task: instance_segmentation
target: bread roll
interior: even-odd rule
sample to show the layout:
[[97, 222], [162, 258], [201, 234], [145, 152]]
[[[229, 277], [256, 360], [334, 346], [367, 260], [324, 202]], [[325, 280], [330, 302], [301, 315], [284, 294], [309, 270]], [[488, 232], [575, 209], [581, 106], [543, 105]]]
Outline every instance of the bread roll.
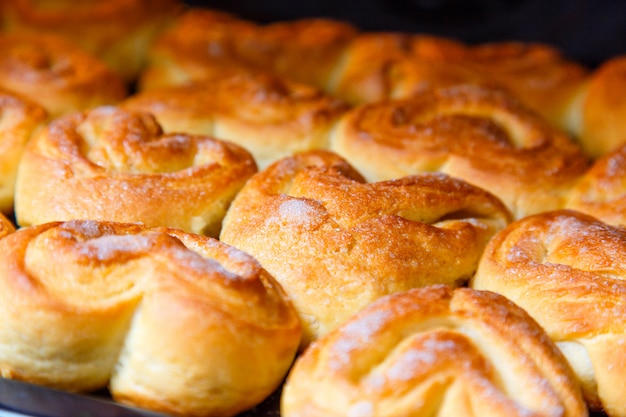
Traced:
[[153, 38], [181, 9], [182, 3], [176, 0], [99, 0], [95, 1], [55, 0], [10, 0], [4, 6], [4, 15], [0, 14], [4, 31], [11, 33], [54, 34], [66, 38], [91, 54], [100, 58], [128, 82], [133, 81], [142, 67], [146, 51]]
[[380, 181], [423, 172], [438, 171], [464, 180], [485, 189], [498, 196], [517, 218], [540, 212], [563, 207], [567, 195], [575, 181], [588, 168], [588, 160], [579, 147], [563, 132], [554, 128], [511, 96], [495, 89], [466, 85], [424, 92], [409, 99], [378, 102], [357, 107], [343, 117], [331, 138], [330, 149], [340, 154], [364, 174], [369, 181]]
[[335, 83], [329, 89], [333, 94], [355, 105], [374, 102], [389, 99], [406, 98], [425, 90], [460, 84], [486, 82], [478, 73], [456, 63], [457, 56], [464, 53], [465, 45], [450, 39], [428, 35], [390, 32], [373, 32], [360, 34], [348, 46]]
[[563, 55], [558, 49], [550, 45], [539, 43], [515, 42], [493, 42], [480, 44], [468, 48], [466, 54], [460, 58], [459, 63], [493, 81], [523, 102], [527, 106], [540, 114], [556, 127], [567, 129], [568, 123], [568, 113], [572, 104], [589, 75], [588, 69]]
[[391, 181], [367, 184], [358, 172], [337, 155], [326, 151], [311, 151], [280, 160], [251, 178], [237, 196], [224, 220], [220, 239], [251, 254], [280, 282], [298, 310], [304, 325], [303, 347], [334, 328], [354, 313], [381, 296], [415, 287], [439, 283], [459, 286], [472, 276], [484, 247], [492, 235], [510, 221], [510, 214], [498, 199], [484, 191], [461, 181], [438, 174], [426, 174]]
[[571, 129], [576, 135], [585, 151], [593, 158], [598, 158], [626, 144], [626, 100], [624, 93], [626, 86], [626, 55], [612, 58], [606, 61], [590, 74], [582, 90], [579, 94], [579, 100], [572, 107], [570, 118]]
[[521, 309], [503, 297], [493, 293], [461, 288], [455, 290], [442, 286], [432, 286], [387, 296], [367, 307], [336, 330], [316, 342], [298, 358], [287, 379], [281, 398], [281, 413], [282, 417], [387, 416], [507, 416], [586, 416], [587, 411], [574, 375], [563, 356], [538, 325]]
[[124, 101], [121, 106], [127, 109], [152, 113], [166, 132], [181, 132], [213, 136], [237, 143], [252, 153], [260, 170], [279, 159], [297, 152], [326, 147], [331, 129], [337, 120], [349, 108], [346, 104], [323, 93], [319, 90], [304, 84], [291, 82], [272, 75], [254, 74], [229, 76], [189, 85], [152, 90], [137, 94]]
[[158, 35], [147, 52], [146, 63], [139, 76], [137, 88], [142, 91], [185, 84], [191, 82], [205, 80], [226, 74], [248, 73], [252, 70], [243, 65], [237, 51], [236, 36], [256, 32], [256, 26], [252, 23], [223, 12], [200, 8], [190, 8], [176, 18], [172, 25]]
[[346, 46], [356, 33], [356, 29], [347, 23], [326, 19], [306, 19], [262, 25], [251, 22], [226, 13], [206, 9], [192, 8], [179, 17], [172, 26], [157, 37], [149, 52], [147, 66], [140, 76], [139, 89], [143, 90], [209, 79], [217, 75], [256, 71], [269, 72], [299, 82], [311, 84], [324, 89], [332, 80]]
[[0, 34], [0, 87], [19, 94], [43, 106], [52, 118], [96, 106], [116, 103], [122, 100], [127, 93], [123, 80], [101, 61], [63, 38], [52, 35]]
[[0, 213], [9, 214], [13, 213], [15, 181], [18, 165], [25, 146], [35, 132], [44, 126], [47, 116], [45, 110], [40, 106], [17, 95], [0, 89]]
[[589, 169], [581, 177], [573, 188], [567, 200], [566, 208], [572, 209], [589, 214], [609, 224], [626, 226], [626, 142], [625, 144], [597, 159]]
[[18, 171], [15, 199], [15, 212], [18, 224], [24, 226], [62, 220], [85, 219], [143, 223], [149, 226], [169, 226], [195, 233], [217, 236], [222, 219], [232, 199], [257, 168], [249, 152], [237, 145], [208, 137], [183, 134], [164, 134], [154, 117], [146, 113], [134, 113], [110, 106], [97, 108], [57, 119], [29, 143], [24, 152]]
[[624, 277], [626, 273], [626, 230], [610, 226], [590, 216], [574, 211], [556, 211], [531, 216], [513, 223], [494, 237], [487, 247], [471, 284], [473, 288], [498, 292], [524, 308], [545, 330], [561, 349], [572, 365], [583, 387], [585, 396], [592, 409], [602, 409], [611, 417], [626, 416], [626, 388], [623, 383], [626, 373], [626, 326], [624, 311], [626, 304]]
[[102, 388], [110, 381], [110, 392], [115, 400], [173, 415], [190, 416], [232, 416], [259, 403], [277, 388], [291, 365], [300, 339], [301, 329], [296, 313], [278, 284], [252, 257], [213, 239], [172, 229], [151, 229], [132, 224], [86, 221], [72, 221], [63, 223], [50, 223], [21, 229], [0, 240], [0, 371], [2, 376], [73, 391], [85, 391]]

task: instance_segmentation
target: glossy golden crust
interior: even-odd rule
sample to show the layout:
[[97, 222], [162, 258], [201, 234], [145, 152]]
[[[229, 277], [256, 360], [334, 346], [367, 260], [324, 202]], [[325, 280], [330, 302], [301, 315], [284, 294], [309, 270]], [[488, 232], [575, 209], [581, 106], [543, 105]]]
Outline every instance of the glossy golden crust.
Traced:
[[459, 178], [490, 191], [501, 199], [517, 218], [535, 213], [563, 207], [567, 194], [576, 180], [588, 168], [588, 160], [579, 147], [564, 133], [552, 127], [509, 95], [499, 91], [476, 86], [459, 86], [421, 93], [407, 100], [385, 101], [357, 107], [345, 116], [331, 138], [330, 149], [345, 157], [371, 181], [384, 180], [422, 172], [439, 171]]
[[604, 408], [609, 416], [625, 416], [626, 410], [623, 399], [626, 391], [622, 382], [626, 373], [626, 332], [624, 286], [626, 258], [626, 230], [610, 226], [590, 216], [574, 211], [558, 211], [536, 215], [517, 221], [496, 235], [487, 247], [471, 284], [473, 288], [495, 291], [507, 297], [525, 309], [540, 324], [563, 351], [576, 371], [585, 391], [585, 396], [593, 408]]
[[176, 0], [100, 0], [96, 1], [54, 0], [17, 0], [6, 2], [2, 19], [3, 31], [15, 33], [52, 34], [64, 37], [105, 62], [123, 78], [127, 81], [134, 80], [144, 63], [143, 59], [153, 37], [182, 10], [182, 3]]
[[362, 33], [353, 40], [346, 49], [341, 67], [337, 72], [336, 80], [329, 90], [335, 95], [353, 104], [360, 104], [389, 99], [406, 98], [425, 90], [467, 83], [479, 84], [485, 81], [478, 73], [455, 62], [464, 51], [465, 46], [450, 39], [426, 35], [417, 35], [405, 33], [380, 32]]
[[74, 391], [85, 391], [104, 387], [110, 379], [110, 391], [116, 400], [176, 415], [203, 415], [230, 416], [256, 405], [278, 387], [293, 360], [300, 338], [301, 330], [297, 315], [277, 282], [251, 257], [216, 240], [171, 229], [151, 229], [132, 224], [86, 221], [72, 221], [23, 228], [0, 240], [0, 306], [0, 371], [4, 376]]
[[467, 53], [460, 59], [458, 63], [466, 66], [499, 85], [515, 96], [527, 106], [540, 114], [555, 126], [563, 128], [567, 126], [568, 112], [573, 101], [587, 79], [589, 72], [584, 66], [566, 57], [557, 49], [547, 44], [518, 42], [492, 42], [467, 48]]
[[269, 72], [296, 81], [324, 87], [329, 83], [333, 76], [345, 47], [356, 33], [356, 29], [346, 23], [325, 19], [307, 19], [263, 25], [259, 25], [222, 12], [193, 8], [184, 13], [169, 29], [160, 34], [151, 47], [146, 68], [141, 75], [139, 83], [140, 90], [182, 84], [192, 81], [206, 80], [225, 73], [247, 73], [251, 71]]
[[575, 117], [579, 118], [576, 132], [583, 148], [590, 155], [595, 158], [605, 155], [626, 143], [626, 99], [623, 92], [626, 87], [626, 56], [620, 56], [606, 61], [590, 75], [582, 95], [581, 107]]
[[327, 151], [312, 151], [281, 160], [251, 178], [236, 198], [224, 219], [221, 240], [250, 253], [283, 285], [299, 312], [305, 327], [303, 346], [334, 328], [349, 316], [380, 296], [414, 287], [438, 283], [457, 285], [469, 279], [473, 273], [483, 249], [490, 237], [510, 220], [509, 214], [500, 201], [484, 191], [440, 174], [409, 177], [399, 180], [369, 184], [344, 160]]
[[51, 35], [0, 34], [0, 87], [19, 94], [43, 106], [52, 118], [96, 106], [117, 103], [125, 97], [127, 92], [123, 80], [102, 62], [62, 38]]
[[336, 330], [316, 342], [298, 358], [287, 379], [281, 400], [281, 415], [285, 417], [382, 416], [434, 415], [465, 416], [586, 416], [587, 411], [572, 371], [563, 357], [541, 328], [521, 309], [497, 294], [463, 288], [454, 290], [443, 286], [431, 286], [388, 296], [367, 307]]
[[308, 85], [289, 81], [272, 75], [257, 73], [253, 74], [218, 77], [209, 81], [193, 83], [189, 85], [151, 90], [136, 94], [119, 105], [127, 109], [152, 113], [166, 132], [182, 132], [194, 134], [210, 135], [239, 144], [252, 153], [260, 169], [279, 159], [297, 152], [326, 147], [330, 131], [339, 117], [349, 109], [346, 104]]
[[47, 116], [46, 111], [40, 106], [17, 95], [0, 89], [0, 213], [10, 214], [13, 212], [14, 192], [17, 169], [24, 148], [34, 133], [44, 126]]
[[149, 226], [170, 226], [191, 232], [217, 236], [221, 221], [232, 199], [246, 181], [257, 169], [251, 154], [237, 145], [208, 137], [182, 134], [165, 134], [150, 114], [129, 112], [116, 107], [100, 107], [95, 109], [57, 119], [30, 142], [25, 151], [18, 170], [15, 200], [15, 211], [18, 223], [22, 226], [60, 220], [85, 219], [143, 223]]
[[607, 223], [614, 225], [626, 226], [626, 143], [595, 161], [588, 171], [584, 173], [573, 188], [567, 201], [566, 208], [572, 209], [589, 214]]

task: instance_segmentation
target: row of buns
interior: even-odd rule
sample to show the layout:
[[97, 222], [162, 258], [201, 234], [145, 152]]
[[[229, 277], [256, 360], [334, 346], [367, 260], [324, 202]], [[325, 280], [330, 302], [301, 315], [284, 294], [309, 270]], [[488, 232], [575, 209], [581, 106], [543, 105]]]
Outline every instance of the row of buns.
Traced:
[[[474, 46], [423, 34], [363, 32], [345, 22], [317, 19], [261, 25], [218, 11], [182, 7], [174, 2], [113, 1], [56, 9], [25, 1], [0, 2], [5, 53], [0, 59], [0, 209], [0, 307], [0, 375], [81, 392], [108, 387], [115, 400], [176, 416], [231, 416], [256, 406], [282, 385], [282, 416], [483, 415], [587, 416], [589, 410], [623, 417], [624, 344], [622, 258], [626, 252], [623, 156], [626, 151], [625, 104], [618, 91], [625, 82], [626, 61], [617, 56], [597, 69], [586, 69], [549, 46], [509, 42]], [[63, 32], [64, 16], [94, 23]], [[126, 17], [107, 31], [96, 25], [118, 13]]]

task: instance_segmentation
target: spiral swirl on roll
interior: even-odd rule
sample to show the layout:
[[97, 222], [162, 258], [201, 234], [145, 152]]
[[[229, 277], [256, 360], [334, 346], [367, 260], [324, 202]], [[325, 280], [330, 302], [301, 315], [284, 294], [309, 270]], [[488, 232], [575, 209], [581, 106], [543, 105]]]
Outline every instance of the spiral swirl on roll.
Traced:
[[427, 174], [379, 183], [366, 183], [359, 173], [344, 160], [331, 152], [318, 150], [299, 154], [280, 160], [251, 178], [234, 200], [224, 220], [220, 239], [251, 254], [281, 283], [299, 311], [305, 327], [303, 346], [334, 328], [349, 316], [380, 296], [416, 287], [437, 283], [460, 285], [472, 276], [484, 247], [493, 234], [510, 221], [510, 214], [499, 200], [483, 190], [442, 174]]
[[278, 387], [292, 362], [300, 339], [301, 329], [297, 315], [277, 282], [251, 257], [214, 239], [167, 228], [150, 229], [134, 224], [87, 221], [69, 221], [22, 228], [0, 240], [0, 371], [3, 376], [73, 391], [88, 391], [109, 385], [113, 399], [173, 415], [232, 416], [259, 403]]
[[626, 226], [626, 143], [613, 151], [596, 160], [590, 168], [581, 177], [571, 191], [566, 204], [566, 208], [576, 210], [593, 216], [609, 224], [617, 226]]
[[101, 105], [115, 104], [123, 99], [127, 93], [126, 87], [122, 79], [102, 62], [63, 38], [52, 35], [10, 34], [0, 34], [0, 87], [19, 94], [43, 106], [48, 112], [51, 118]]
[[464, 53], [465, 45], [446, 38], [420, 34], [374, 32], [360, 34], [347, 46], [342, 63], [335, 80], [328, 90], [334, 95], [356, 105], [390, 99], [406, 98], [426, 90], [462, 84], [487, 84], [485, 77], [463, 65], [457, 64], [458, 57]]
[[42, 107], [29, 100], [23, 98], [17, 95], [0, 89], [0, 213], [12, 214], [14, 209], [14, 193], [17, 169], [21, 157], [26, 144], [37, 131], [42, 128], [47, 119], [47, 113]]
[[198, 82], [187, 85], [156, 89], [135, 94], [120, 104], [122, 108], [152, 113], [165, 131], [207, 135], [234, 142], [244, 147], [252, 153], [260, 169], [279, 159], [297, 152], [326, 147], [330, 132], [336, 121], [349, 109], [346, 104], [308, 85], [289, 81], [269, 74], [253, 73], [219, 77], [203, 82]]
[[246, 181], [257, 170], [252, 155], [240, 146], [209, 137], [180, 134], [164, 134], [152, 115], [126, 111], [116, 107], [101, 107], [57, 119], [29, 143], [24, 152], [18, 171], [15, 200], [15, 210], [18, 223], [22, 226], [62, 220], [85, 219], [143, 223], [149, 226], [170, 226], [191, 232], [216, 236], [219, 232], [220, 223], [232, 199]]
[[139, 88], [143, 90], [209, 79], [216, 75], [227, 73], [247, 73], [251, 71], [269, 72], [298, 82], [307, 83], [323, 89], [332, 82], [346, 46], [357, 33], [356, 29], [348, 23], [327, 19], [305, 19], [261, 25], [242, 19], [230, 14], [206, 9], [192, 8], [179, 17], [173, 25], [158, 36], [150, 50], [146, 67], [140, 77]]
[[521, 309], [500, 295], [463, 288], [454, 290], [443, 286], [430, 286], [384, 297], [358, 313], [337, 329], [316, 342], [298, 358], [286, 381], [281, 400], [281, 415], [287, 417], [447, 415], [459, 416], [586, 416], [587, 411], [572, 371], [563, 357], [541, 328]]
[[563, 210], [531, 216], [511, 224], [493, 238], [487, 247], [471, 284], [473, 288], [498, 292], [522, 307], [540, 324], [563, 351], [572, 365], [583, 387], [585, 396], [593, 409], [603, 409], [610, 416], [626, 416], [626, 407], [623, 400], [626, 390], [621, 382], [626, 375], [626, 328], [625, 315], [626, 303], [624, 279], [626, 275], [626, 230], [610, 226], [590, 216], [574, 211]]
[[102, 0], [85, 2], [48, 0], [14, 0], [1, 4], [0, 22], [4, 31], [9, 33], [52, 34], [63, 37], [102, 60], [126, 81], [132, 81], [141, 68], [146, 51], [152, 39], [181, 9], [181, 4], [176, 0]]
[[423, 172], [436, 171], [460, 178], [497, 195], [518, 218], [535, 213], [563, 207], [567, 194], [577, 179], [588, 168], [588, 160], [581, 150], [565, 133], [552, 127], [508, 94], [494, 89], [475, 86], [459, 86], [421, 93], [410, 99], [379, 102], [357, 107], [344, 116], [331, 138], [330, 149], [342, 155], [371, 181], [383, 180]]
[[567, 129], [570, 109], [588, 78], [589, 72], [584, 66], [566, 57], [555, 47], [540, 43], [510, 42], [492, 42], [467, 47], [466, 53], [460, 56], [457, 63], [474, 71], [497, 84], [546, 119], [554, 126]]

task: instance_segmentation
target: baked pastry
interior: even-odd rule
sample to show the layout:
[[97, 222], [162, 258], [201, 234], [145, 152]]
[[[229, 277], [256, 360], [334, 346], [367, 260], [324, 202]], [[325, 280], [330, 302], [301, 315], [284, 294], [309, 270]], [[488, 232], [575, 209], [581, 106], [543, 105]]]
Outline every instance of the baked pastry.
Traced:
[[37, 136], [30, 141], [25, 150], [19, 167], [15, 195], [15, 213], [19, 226], [25, 226], [60, 220], [85, 219], [143, 223], [149, 226], [168, 226], [195, 233], [217, 236], [222, 219], [232, 199], [246, 181], [257, 170], [253, 158], [248, 151], [237, 145], [209, 137], [183, 134], [164, 134], [152, 115], [145, 113], [136, 113], [111, 106], [96, 108], [54, 120]]
[[626, 100], [622, 92], [626, 85], [626, 56], [619, 56], [608, 60], [602, 64], [590, 74], [579, 94], [579, 98], [572, 106], [570, 118], [570, 128], [575, 134], [584, 150], [593, 158], [597, 158], [615, 150], [626, 142]]
[[525, 105], [541, 115], [555, 126], [564, 129], [568, 128], [570, 108], [588, 77], [590, 71], [579, 63], [567, 58], [556, 48], [548, 44], [521, 42], [490, 42], [467, 47], [466, 54], [459, 59], [458, 63], [480, 74], [518, 98]]
[[145, 54], [152, 40], [182, 9], [182, 3], [177, 0], [106, 0], [88, 1], [72, 0], [60, 2], [56, 0], [11, 0], [2, 5], [3, 11], [1, 25], [4, 31], [11, 33], [52, 34], [64, 37], [91, 54], [101, 59], [128, 82], [134, 80], [144, 63]]
[[281, 396], [281, 417], [386, 416], [415, 416], [419, 415], [462, 416], [587, 416], [587, 410], [571, 368], [556, 347], [532, 318], [519, 307], [497, 294], [464, 288], [454, 289], [443, 286], [432, 286], [387, 296], [368, 306], [337, 329], [315, 343], [298, 358], [287, 379]]
[[19, 94], [43, 106], [52, 118], [96, 106], [116, 103], [126, 97], [127, 91], [122, 79], [98, 59], [85, 52], [65, 39], [52, 35], [6, 34], [0, 34], [0, 87]]
[[209, 135], [237, 143], [252, 153], [260, 170], [279, 159], [297, 152], [326, 147], [330, 131], [339, 117], [349, 109], [347, 105], [308, 85], [289, 81], [269, 74], [253, 73], [215, 78], [210, 81], [198, 82], [187, 85], [151, 90], [136, 94], [120, 104], [122, 108], [152, 113], [166, 132], [182, 132], [194, 134]]
[[109, 390], [115, 400], [173, 415], [190, 416], [232, 416], [259, 403], [280, 385], [294, 358], [302, 331], [297, 315], [277, 282], [251, 257], [214, 239], [167, 228], [152, 229], [133, 224], [87, 221], [71, 221], [62, 223], [55, 222], [21, 229], [0, 240], [0, 372], [2, 376], [72, 391], [88, 391], [104, 387], [110, 382]]
[[42, 107], [17, 95], [0, 89], [0, 213], [13, 214], [14, 192], [17, 169], [24, 147], [34, 133], [44, 126], [47, 116], [46, 112]]
[[623, 311], [626, 307], [624, 280], [626, 260], [626, 229], [609, 226], [593, 217], [574, 211], [563, 210], [539, 214], [514, 222], [495, 236], [486, 248], [471, 286], [476, 289], [498, 292], [522, 307], [541, 325], [561, 349], [576, 372], [590, 407], [595, 410], [602, 409], [611, 417], [626, 416], [626, 405], [623, 400], [626, 392], [623, 382], [626, 372], [626, 328]]
[[179, 15], [171, 25], [156, 37], [147, 52], [145, 66], [138, 76], [137, 89], [143, 91], [184, 84], [196, 81], [209, 80], [216, 77], [253, 71], [241, 62], [235, 42], [236, 35], [256, 32], [256, 25], [225, 12], [200, 8], [190, 8]]
[[356, 29], [347, 23], [326, 19], [306, 19], [262, 25], [256, 24], [227, 13], [199, 8], [191, 8], [178, 18], [175, 23], [156, 38], [148, 54], [147, 64], [140, 76], [138, 88], [144, 90], [208, 79], [225, 74], [246, 73], [253, 71], [269, 72], [298, 82], [307, 83], [322, 88], [331, 82], [346, 46], [356, 34]]
[[486, 79], [465, 66], [457, 64], [459, 57], [465, 53], [465, 45], [450, 39], [431, 35], [389, 32], [372, 32], [360, 34], [352, 40], [346, 49], [341, 67], [337, 72], [336, 81], [327, 89], [334, 95], [356, 105], [390, 99], [406, 98], [425, 90], [469, 83], [476, 84], [487, 83]]
[[584, 173], [571, 190], [565, 207], [589, 214], [609, 224], [626, 226], [626, 142], [625, 144], [597, 159], [589, 169]]
[[15, 231], [15, 227], [13, 224], [7, 217], [0, 213], [0, 238], [1, 238]]
[[484, 247], [493, 234], [510, 221], [510, 214], [497, 198], [481, 189], [440, 174], [427, 174], [390, 181], [368, 184], [354, 168], [337, 155], [327, 151], [318, 150], [299, 154], [278, 161], [251, 178], [234, 200], [224, 220], [220, 239], [252, 255], [280, 282], [298, 310], [304, 326], [303, 347], [334, 328], [354, 313], [381, 296], [415, 287], [439, 283], [460, 286], [472, 276]]
[[498, 196], [517, 218], [535, 213], [563, 207], [567, 194], [576, 180], [588, 168], [588, 160], [580, 148], [563, 132], [554, 128], [510, 95], [498, 90], [479, 86], [465, 85], [424, 92], [410, 99], [385, 101], [356, 107], [341, 119], [331, 138], [330, 149], [344, 157], [371, 181], [379, 181], [423, 172], [438, 171], [464, 180], [485, 189]]

